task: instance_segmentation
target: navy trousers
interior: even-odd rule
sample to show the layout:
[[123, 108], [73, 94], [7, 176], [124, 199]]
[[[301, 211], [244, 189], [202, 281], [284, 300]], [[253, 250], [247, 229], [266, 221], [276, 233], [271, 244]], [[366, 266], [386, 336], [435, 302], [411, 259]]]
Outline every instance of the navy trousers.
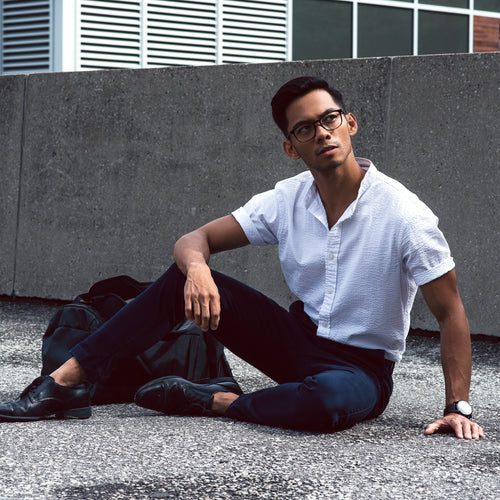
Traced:
[[[273, 426], [307, 430], [333, 431], [349, 427], [360, 421], [380, 415], [387, 405], [392, 391], [392, 372], [394, 363], [384, 360], [384, 351], [363, 349], [335, 342], [316, 336], [316, 326], [303, 311], [302, 303], [296, 301], [288, 311], [261, 293], [223, 274], [212, 271], [221, 299], [221, 318], [219, 328], [212, 332], [227, 348], [277, 382], [277, 386], [242, 395], [226, 410], [227, 417]], [[74, 348], [71, 354], [80, 362], [90, 381], [96, 381], [110, 372], [114, 359], [140, 353], [164, 337], [165, 333], [184, 320], [184, 292], [185, 277], [175, 264], [150, 287], [121, 310], [93, 334]]]

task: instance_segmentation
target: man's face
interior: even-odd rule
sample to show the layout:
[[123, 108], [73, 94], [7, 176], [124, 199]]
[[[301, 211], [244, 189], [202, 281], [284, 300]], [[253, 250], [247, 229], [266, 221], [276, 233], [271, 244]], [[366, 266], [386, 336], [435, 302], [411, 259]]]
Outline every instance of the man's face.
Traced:
[[[301, 143], [292, 135], [284, 142], [283, 146], [287, 155], [294, 160], [301, 158], [311, 170], [324, 172], [343, 165], [347, 159], [352, 154], [351, 138], [357, 131], [356, 118], [351, 114], [342, 116], [342, 124], [334, 130], [328, 131], [317, 123], [314, 139]], [[303, 122], [313, 122], [322, 118], [329, 112], [340, 108], [329, 93], [321, 88], [310, 92], [292, 102], [287, 109], [286, 114], [288, 122], [288, 133]]]

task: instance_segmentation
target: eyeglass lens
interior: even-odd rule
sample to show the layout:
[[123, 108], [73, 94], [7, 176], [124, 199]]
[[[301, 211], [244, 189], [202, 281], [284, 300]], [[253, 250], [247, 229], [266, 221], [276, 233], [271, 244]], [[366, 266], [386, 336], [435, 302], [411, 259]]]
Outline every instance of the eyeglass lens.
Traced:
[[296, 128], [292, 132], [299, 142], [306, 142], [314, 138], [316, 131], [316, 124], [320, 125], [329, 132], [339, 127], [342, 123], [342, 112], [339, 111], [330, 113], [319, 120], [315, 122], [305, 123]]

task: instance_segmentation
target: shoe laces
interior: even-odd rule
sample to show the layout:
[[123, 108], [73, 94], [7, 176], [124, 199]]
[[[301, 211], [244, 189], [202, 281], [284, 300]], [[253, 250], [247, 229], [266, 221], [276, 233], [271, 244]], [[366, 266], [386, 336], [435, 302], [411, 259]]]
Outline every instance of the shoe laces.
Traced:
[[20, 399], [22, 399], [27, 396], [27, 395], [33, 391], [43, 383], [46, 378], [46, 376], [41, 376], [32, 381], [24, 390], [21, 394], [19, 398]]

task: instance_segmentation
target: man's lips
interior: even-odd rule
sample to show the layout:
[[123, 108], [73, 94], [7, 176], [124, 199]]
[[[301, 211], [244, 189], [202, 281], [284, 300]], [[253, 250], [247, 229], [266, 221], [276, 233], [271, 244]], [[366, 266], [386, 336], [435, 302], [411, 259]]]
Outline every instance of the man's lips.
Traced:
[[337, 147], [333, 145], [329, 145], [322, 148], [317, 152], [317, 155], [322, 155], [327, 154], [330, 152], [332, 152], [337, 149]]

